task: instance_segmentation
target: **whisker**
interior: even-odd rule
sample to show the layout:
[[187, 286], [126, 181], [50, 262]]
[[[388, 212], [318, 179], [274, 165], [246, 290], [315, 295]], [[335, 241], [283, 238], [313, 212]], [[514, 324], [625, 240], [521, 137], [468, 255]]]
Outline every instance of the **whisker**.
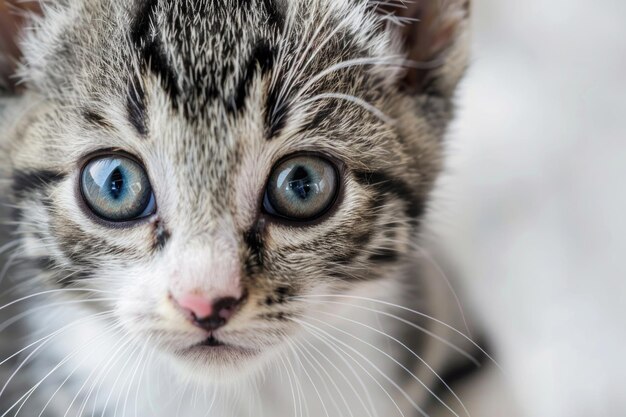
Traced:
[[[20, 403], [24, 400], [29, 398], [36, 389], [53, 373], [70, 360], [86, 347], [82, 345], [81, 349], [74, 350], [71, 354], [69, 354], [40, 380], [37, 384], [30, 389], [23, 395], [8, 409], [0, 417], [4, 417]], [[13, 373], [0, 392], [0, 398], [10, 382], [17, 373], [33, 354], [38, 351], [41, 347], [45, 346], [45, 342], [32, 352], [18, 367], [14, 373]], [[98, 337], [89, 341], [89, 345], [98, 340], [100, 338]]]
[[68, 292], [89, 292], [105, 294], [114, 294], [109, 291], [96, 290], [92, 289], [80, 289], [66, 288], [64, 289], [57, 289], [44, 291], [34, 294], [29, 295], [10, 302], [0, 307], [0, 311], [11, 306], [24, 301], [43, 295]]
[[113, 301], [117, 301], [117, 299], [109, 298], [97, 298], [95, 299], [75, 300], [48, 304], [30, 309], [26, 311], [16, 315], [6, 320], [0, 324], [0, 333], [18, 321], [31, 315], [39, 311], [43, 310], [47, 310], [52, 307], [56, 307], [94, 302]]
[[[67, 382], [74, 374], [83, 364], [85, 360], [82, 360], [62, 382], [57, 389], [56, 389], [48, 400], [39, 414], [38, 417], [42, 417], [45, 411], [58, 393]], [[108, 330], [115, 330], [119, 331], [117, 324], [112, 324], [109, 329], [105, 331], [103, 335], [108, 333]], [[73, 404], [73, 400], [69, 405], [68, 410], [69, 410]]]
[[[132, 338], [128, 338], [121, 337], [111, 348], [117, 350], [107, 357], [107, 363], [101, 368], [102, 361], [98, 362], [98, 366], [94, 367], [77, 392], [71, 402], [70, 407], [76, 400], [87, 384], [92, 378], [97, 371], [98, 375], [91, 385], [90, 389], [82, 403], [78, 415], [82, 416], [90, 398], [102, 375], [104, 370], [108, 369], [109, 364], [116, 358], [120, 350], [132, 342]], [[94, 404], [94, 406], [97, 402], [97, 397]]]
[[347, 101], [361, 107], [375, 116], [386, 124], [392, 125], [396, 124], [395, 120], [370, 103], [358, 97], [352, 95], [339, 93], [322, 93], [307, 99], [297, 104], [295, 108], [298, 109], [305, 107], [316, 101], [327, 99], [335, 99]]
[[349, 369], [360, 384], [368, 400], [369, 405], [366, 405], [357, 390], [346, 375], [325, 355], [312, 343], [305, 339], [304, 342], [308, 344], [310, 348], [314, 349], [320, 356], [324, 357], [327, 361], [343, 378], [353, 391], [360, 402], [363, 408], [369, 417], [374, 417], [371, 413], [375, 408], [371, 397], [361, 378], [351, 364], [342, 356], [335, 347], [329, 344], [326, 344], [342, 361]]
[[[423, 364], [427, 369], [433, 373], [436, 377], [446, 388], [460, 404], [466, 414], [471, 417], [469, 412], [462, 401], [447, 383], [427, 362], [400, 340], [384, 332], [366, 324], [352, 319], [335, 314], [319, 310], [315, 310], [315, 312], [323, 314], [350, 322], [366, 328], [386, 337], [387, 338], [392, 340], [400, 345]], [[413, 376], [416, 381], [426, 389], [432, 396], [457, 417], [460, 417], [455, 412], [422, 381], [403, 365], [382, 350], [358, 337], [342, 330], [340, 331], [345, 334], [346, 334], [378, 351], [396, 363]]]
[[[304, 329], [318, 339], [322, 341], [326, 344], [330, 343], [350, 359], [362, 370], [363, 370], [391, 401], [402, 417], [406, 417], [400, 407], [391, 395], [382, 385], [375, 376], [374, 376], [358, 361], [351, 355], [336, 344], [339, 343], [353, 351], [366, 361], [365, 362], [382, 375], [387, 376], [367, 358], [329, 333], [310, 323], [300, 322]], [[290, 320], [298, 322], [296, 318]]]
[[421, 255], [428, 260], [435, 269], [437, 273], [443, 278], [446, 284], [454, 298], [462, 318], [467, 334], [471, 339], [472, 335], [461, 301], [452, 285], [450, 280], [441, 267], [429, 253], [423, 248], [416, 244], [412, 244], [413, 247], [420, 252]]
[[[278, 356], [287, 374], [288, 379], [292, 396], [294, 414], [296, 414], [298, 410], [297, 406], [296, 405], [296, 399], [293, 381], [292, 380], [291, 375], [284, 360], [282, 356]], [[300, 416], [302, 416], [302, 413], [300, 413]]]
[[127, 416], [126, 411], [130, 393], [131, 390], [139, 369], [145, 359], [145, 355], [148, 348], [149, 343], [151, 339], [151, 336], [149, 336], [144, 343], [144, 345], [140, 355], [138, 363], [134, 370], [130, 380], [124, 402], [124, 405], [122, 409], [122, 416]]
[[[374, 345], [350, 333], [330, 324], [312, 317], [307, 317], [307, 319], [313, 320], [343, 334], [344, 334], [360, 342], [382, 354], [404, 370], [406, 372], [430, 393], [456, 417], [461, 417], [437, 396], [410, 370], [404, 365], [390, 355]], [[426, 412], [414, 402], [410, 396], [398, 385], [394, 382], [391, 384], [394, 385], [416, 409], [419, 412], [424, 416], [429, 416]], [[392, 379], [385, 375], [384, 376], [387, 380], [393, 381]]]
[[[302, 361], [300, 355], [298, 355], [298, 352], [303, 353], [299, 349], [296, 351], [297, 348], [294, 340], [291, 345], [294, 355], [300, 363], [301, 367], [305, 373], [312, 385], [319, 399], [323, 409], [327, 417], [331, 417], [321, 394], [313, 380], [313, 379], [308, 372], [305, 365]], [[314, 370], [324, 385], [331, 401], [338, 411], [338, 406], [335, 401], [330, 392], [326, 383], [308, 359], [309, 358], [305, 358], [307, 362]], [[304, 358], [303, 354], [302, 358]]]
[[145, 361], [140, 375], [139, 380], [136, 386], [135, 394], [134, 413], [134, 417], [138, 417], [139, 392], [140, 387], [142, 387], [143, 379], [145, 371], [149, 364], [152, 362], [154, 353], [155, 353], [155, 348], [152, 348]]
[[[492, 356], [487, 353], [484, 349], [462, 332], [450, 325], [434, 317], [407, 307], [381, 300], [360, 296], [333, 294], [328, 294], [324, 295], [306, 295], [294, 297], [289, 297], [294, 299], [315, 298], [346, 298], [377, 303], [397, 308], [414, 314], [433, 321], [443, 326], [457, 334], [466, 340], [476, 348], [496, 366], [503, 372], [502, 368]], [[368, 309], [367, 307], [343, 303], [343, 305], [346, 305], [382, 314], [399, 320], [420, 330], [415, 324], [386, 312], [373, 309]], [[457, 350], [454, 345], [449, 346], [465, 356], [479, 366], [481, 364], [474, 358], [465, 352]], [[324, 301], [328, 303], [334, 303], [330, 301]], [[447, 341], [439, 340], [443, 343]], [[335, 303], [336, 304], [342, 304], [342, 303]]]
[[[336, 402], [329, 388], [324, 379], [318, 370], [319, 369], [325, 374], [335, 390], [339, 395], [346, 409], [351, 417], [354, 417], [352, 410], [341, 390], [330, 374], [320, 362], [311, 352], [311, 351], [300, 343], [294, 341], [299, 347], [303, 353], [303, 357], [306, 360], [322, 381], [327, 392], [337, 412], [341, 413], [340, 407]], [[311, 360], [315, 362], [315, 364], [311, 364]], [[306, 357], [310, 357], [310, 360]]]
[[286, 359], [293, 376], [295, 384], [298, 394], [298, 399], [301, 416], [302, 417], [304, 416], [304, 410], [306, 406], [306, 416], [310, 416], [308, 407], [308, 403], [306, 400], [302, 386], [299, 379], [298, 379], [294, 368], [288, 355], [284, 358]]
[[[38, 344], [42, 342], [46, 342], [72, 327], [94, 318], [106, 317], [108, 315], [112, 315], [112, 311], [106, 311], [108, 312], [94, 314], [85, 318], [79, 319], [61, 328], [46, 336], [41, 338], [36, 341], [31, 343], [25, 347], [1, 361], [0, 366], [1, 366], [13, 358], [19, 355], [33, 346]], [[0, 391], [0, 398], [2, 394], [2, 391]]]
[[[322, 303], [340, 305], [358, 309], [368, 311], [395, 319], [412, 327], [432, 337], [442, 343], [471, 361], [475, 366], [480, 367], [481, 363], [472, 355], [456, 345], [433, 332], [417, 324], [388, 312], [354, 304], [322, 300], [312, 301], [314, 300], [300, 300], [302, 301], [317, 304]], [[298, 297], [304, 297], [303, 295]]]
[[402, 68], [427, 69], [433, 69], [442, 65], [443, 61], [439, 60], [424, 62], [419, 62], [408, 60], [398, 55], [380, 58], [376, 57], [356, 58], [347, 60], [334, 64], [323, 70], [311, 78], [295, 93], [294, 100], [298, 99], [311, 89], [315, 84], [328, 75], [341, 70], [357, 66], [382, 66]]
[[[293, 88], [294, 77], [300, 68], [307, 54], [323, 29], [327, 21], [331, 16], [331, 10], [330, 6], [322, 17], [319, 22], [305, 49], [301, 48], [302, 42], [308, 37], [303, 35], [300, 39], [300, 44], [297, 50], [301, 51], [298, 62], [294, 65], [292, 65], [290, 70], [280, 91], [278, 97], [279, 104], [274, 108], [274, 114], [282, 109], [283, 100], [284, 96], [289, 94]], [[310, 12], [312, 22], [316, 18], [315, 10]], [[314, 25], [305, 25], [308, 35], [308, 27]], [[313, 55], [317, 54], [319, 50], [316, 50]]]
[[[126, 340], [122, 340], [123, 343], [119, 344], [114, 353], [109, 357], [105, 366], [100, 369], [97, 377], [90, 389], [90, 391], [87, 397], [84, 401], [88, 401], [95, 387], [97, 386], [96, 394], [94, 398], [92, 412], [92, 417], [96, 415], [96, 408], [98, 405], [98, 401], [100, 397], [100, 391], [106, 378], [109, 376], [114, 367], [111, 365], [117, 364], [133, 346], [135, 339], [133, 338], [127, 338]], [[105, 406], [102, 410], [103, 414], [106, 408]]]
[[[132, 349], [128, 355], [126, 360], [120, 369], [117, 376], [114, 381], [104, 404], [102, 417], [105, 417], [104, 414], [106, 411], [110, 401], [113, 395], [114, 390], [118, 387], [118, 383], [121, 377], [125, 372], [127, 367], [134, 355], [141, 346], [138, 344], [134, 346], [132, 344], [128, 347]], [[117, 397], [114, 411], [114, 415], [117, 416], [117, 410], [121, 393], [121, 389]]]

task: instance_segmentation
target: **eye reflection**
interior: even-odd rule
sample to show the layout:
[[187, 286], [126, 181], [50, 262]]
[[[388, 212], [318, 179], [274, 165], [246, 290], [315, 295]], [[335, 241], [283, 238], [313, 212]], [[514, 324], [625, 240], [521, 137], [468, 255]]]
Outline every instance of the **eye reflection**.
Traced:
[[148, 216], [155, 212], [155, 200], [149, 180], [144, 168], [132, 159], [120, 156], [103, 156], [90, 161], [85, 167], [81, 176], [81, 190], [87, 206], [98, 216], [106, 220], [118, 222], [134, 220]]
[[276, 216], [292, 220], [303, 221], [312, 220], [324, 214], [332, 205], [336, 197], [338, 186], [337, 169], [328, 161], [320, 157], [307, 155], [305, 156], [296, 156], [282, 162], [273, 169], [266, 191], [264, 207], [267, 212]]

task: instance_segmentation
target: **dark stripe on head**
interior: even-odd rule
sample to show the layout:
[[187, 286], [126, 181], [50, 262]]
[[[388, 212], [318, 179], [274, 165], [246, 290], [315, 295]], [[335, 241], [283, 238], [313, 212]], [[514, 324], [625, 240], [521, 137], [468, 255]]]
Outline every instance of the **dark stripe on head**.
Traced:
[[233, 95], [227, 100], [227, 110], [231, 112], [238, 112], [242, 110], [245, 104], [245, 99], [247, 98], [249, 88], [256, 74], [260, 69], [262, 76], [272, 69], [275, 58], [275, 52], [266, 40], [262, 40], [255, 45], [247, 64], [244, 72], [235, 88]]
[[148, 132], [146, 118], [145, 90], [144, 89], [141, 80], [136, 78], [129, 83], [126, 107], [129, 121], [141, 136], [146, 136]]
[[268, 140], [270, 140], [279, 135], [284, 128], [286, 124], [289, 113], [290, 104], [287, 98], [283, 97], [281, 102], [279, 102], [279, 97], [280, 89], [278, 85], [270, 91], [269, 91], [266, 102], [265, 110], [266, 112], [265, 116], [266, 124], [268, 130], [266, 136]]
[[313, 117], [309, 122], [304, 125], [300, 131], [301, 133], [319, 128], [331, 115], [338, 107], [335, 103], [331, 101], [327, 101], [323, 106], [316, 111]]
[[13, 173], [13, 182], [12, 186], [14, 194], [18, 196], [22, 196], [34, 191], [48, 187], [62, 180], [66, 177], [66, 174], [49, 170], [44, 170], [24, 171], [18, 170]]
[[179, 88], [176, 74], [172, 66], [170, 61], [166, 55], [158, 33], [152, 34], [150, 33], [159, 2], [158, 0], [145, 0], [137, 10], [131, 28], [131, 38], [138, 51], [144, 65], [159, 79], [163, 88], [169, 96], [172, 104], [176, 109], [178, 105], [178, 99], [181, 93]]
[[143, 56], [144, 62], [148, 64], [150, 70], [160, 81], [163, 90], [167, 93], [174, 108], [178, 109], [178, 100], [181, 93], [179, 88], [176, 74], [167, 57], [159, 40], [156, 38], [147, 44], [142, 52]]
[[137, 45], [139, 45], [147, 39], [149, 34], [152, 20], [156, 12], [159, 0], [143, 0], [136, 12], [131, 29], [131, 40]]
[[392, 194], [405, 202], [406, 208], [406, 215], [412, 219], [418, 219], [425, 213], [425, 204], [423, 199], [414, 194], [414, 188], [408, 186], [405, 182], [400, 179], [394, 178], [383, 172], [366, 172], [358, 171], [354, 173], [356, 180], [363, 185], [374, 187], [378, 193], [382, 195], [387, 194]]
[[85, 110], [83, 113], [85, 120], [90, 124], [96, 127], [106, 129], [112, 129], [112, 126], [106, 119], [103, 115], [95, 111], [91, 110]]
[[277, 0], [262, 0], [268, 16], [268, 24], [276, 27], [282, 31], [285, 25], [285, 19], [283, 15], [279, 9], [277, 4]]
[[258, 1], [246, 0], [238, 0], [238, 7], [243, 8], [253, 8], [258, 9], [259, 3], [261, 3], [266, 13], [267, 19], [267, 24], [275, 27], [282, 31], [284, 27], [285, 23], [285, 18], [282, 12], [278, 6], [278, 0], [262, 0]]

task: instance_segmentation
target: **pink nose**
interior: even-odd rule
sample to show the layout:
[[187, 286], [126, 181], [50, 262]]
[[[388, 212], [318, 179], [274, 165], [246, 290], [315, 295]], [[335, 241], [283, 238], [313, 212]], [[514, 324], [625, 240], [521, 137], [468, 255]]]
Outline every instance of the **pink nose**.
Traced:
[[178, 298], [172, 297], [173, 302], [188, 316], [195, 325], [208, 331], [213, 331], [225, 325], [235, 312], [242, 300], [231, 297], [227, 297], [221, 298], [211, 301], [204, 297], [193, 294], [187, 294]]

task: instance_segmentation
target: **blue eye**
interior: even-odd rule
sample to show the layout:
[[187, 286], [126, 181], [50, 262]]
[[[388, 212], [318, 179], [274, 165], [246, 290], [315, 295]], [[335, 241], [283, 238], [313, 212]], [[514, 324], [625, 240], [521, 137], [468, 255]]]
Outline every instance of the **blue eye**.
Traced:
[[80, 183], [81, 192], [88, 207], [99, 217], [112, 222], [122, 222], [140, 219], [154, 214], [156, 207], [155, 199], [147, 173], [142, 166], [130, 158], [119, 156], [103, 156], [91, 160], [84, 168], [81, 174]]
[[315, 156], [303, 155], [293, 157], [280, 163], [276, 166], [271, 174], [266, 190], [264, 205], [265, 210], [270, 214], [290, 220], [301, 221], [308, 221], [313, 220], [327, 212], [336, 200], [338, 189], [338, 177], [336, 167], [325, 159]]

